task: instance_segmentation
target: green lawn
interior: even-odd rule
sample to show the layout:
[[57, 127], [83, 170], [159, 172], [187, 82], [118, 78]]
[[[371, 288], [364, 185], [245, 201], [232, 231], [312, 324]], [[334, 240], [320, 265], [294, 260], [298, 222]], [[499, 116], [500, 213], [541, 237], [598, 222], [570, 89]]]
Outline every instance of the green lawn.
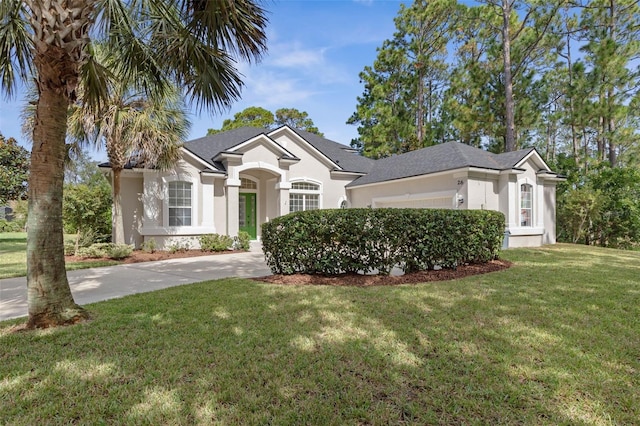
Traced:
[[[26, 276], [26, 233], [0, 233], [0, 279], [12, 277]], [[71, 270], [113, 265], [120, 263], [116, 261], [89, 261], [85, 262], [73, 262], [67, 263], [67, 270]], [[73, 239], [73, 235], [65, 238]]]
[[8, 333], [17, 320], [0, 323], [0, 424], [28, 425], [39, 424], [478, 424], [636, 424], [640, 418], [640, 253], [562, 245], [548, 248], [511, 250], [503, 254], [516, 265], [505, 271], [448, 282], [391, 287], [355, 288], [269, 285], [240, 279], [211, 281], [89, 305], [95, 319], [82, 325], [36, 332]]

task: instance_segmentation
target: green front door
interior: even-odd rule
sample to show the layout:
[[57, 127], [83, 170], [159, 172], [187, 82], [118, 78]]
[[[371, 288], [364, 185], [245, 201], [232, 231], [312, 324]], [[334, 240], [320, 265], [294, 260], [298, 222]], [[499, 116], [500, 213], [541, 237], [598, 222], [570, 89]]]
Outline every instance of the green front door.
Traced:
[[257, 237], [256, 202], [256, 193], [239, 193], [239, 230], [247, 232], [254, 241]]

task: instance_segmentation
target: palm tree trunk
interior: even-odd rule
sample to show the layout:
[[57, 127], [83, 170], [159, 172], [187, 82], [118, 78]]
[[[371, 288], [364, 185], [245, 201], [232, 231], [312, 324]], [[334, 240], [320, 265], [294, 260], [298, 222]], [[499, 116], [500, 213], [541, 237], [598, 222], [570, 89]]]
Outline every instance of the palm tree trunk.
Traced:
[[[37, 88], [39, 94], [34, 125], [29, 184], [29, 200], [27, 250], [27, 290], [29, 318], [27, 328], [41, 328], [77, 322], [88, 317], [87, 312], [75, 303], [71, 293], [65, 269], [62, 212], [62, 203], [67, 113], [70, 102], [74, 99], [84, 55], [84, 47], [87, 42], [94, 2], [90, 0], [43, 1], [37, 0], [24, 0], [31, 12], [30, 21], [33, 28], [34, 65], [37, 71]], [[71, 26], [76, 29], [69, 32]]]
[[41, 85], [39, 100], [36, 109], [29, 183], [29, 201], [27, 251], [27, 286], [29, 318], [27, 328], [42, 328], [75, 322], [86, 317], [87, 313], [75, 303], [71, 293], [65, 270], [62, 212], [63, 180], [65, 149], [66, 123], [68, 100], [64, 93], [60, 93]]
[[125, 244], [123, 219], [122, 215], [121, 188], [121, 174], [122, 170], [118, 168], [113, 168], [113, 203], [112, 226], [112, 239], [115, 244]]

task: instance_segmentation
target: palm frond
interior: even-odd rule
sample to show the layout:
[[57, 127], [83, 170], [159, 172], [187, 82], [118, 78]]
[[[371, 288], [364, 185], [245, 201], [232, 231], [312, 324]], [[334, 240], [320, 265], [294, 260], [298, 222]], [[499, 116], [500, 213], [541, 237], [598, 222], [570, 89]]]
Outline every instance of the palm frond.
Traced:
[[24, 3], [19, 0], [2, 0], [0, 3], [0, 80], [3, 90], [8, 97], [12, 97], [17, 89], [19, 80], [26, 81], [33, 72], [32, 61], [32, 41], [26, 17], [27, 12]]
[[186, 27], [199, 38], [209, 45], [217, 47], [222, 50], [239, 55], [241, 59], [248, 61], [259, 60], [262, 54], [266, 49], [266, 36], [265, 31], [268, 20], [266, 12], [256, 1], [250, 0], [220, 1], [192, 0], [181, 0], [180, 5], [181, 12], [186, 18]]
[[110, 87], [116, 78], [112, 71], [105, 65], [107, 53], [104, 48], [99, 44], [90, 43], [87, 47], [88, 56], [81, 69], [82, 92], [81, 97], [82, 102], [85, 107], [99, 109], [104, 101], [108, 99]]
[[197, 108], [205, 107], [219, 111], [227, 109], [240, 95], [242, 81], [233, 56], [246, 61], [259, 60], [266, 47], [265, 27], [267, 22], [264, 11], [254, 0], [221, 0], [196, 2], [192, 1], [144, 0], [125, 2], [121, 0], [98, 0], [97, 8], [101, 10], [99, 28], [105, 39], [111, 53], [107, 66], [121, 79], [129, 81], [128, 85], [145, 92], [151, 97], [162, 97], [171, 85], [178, 85]]

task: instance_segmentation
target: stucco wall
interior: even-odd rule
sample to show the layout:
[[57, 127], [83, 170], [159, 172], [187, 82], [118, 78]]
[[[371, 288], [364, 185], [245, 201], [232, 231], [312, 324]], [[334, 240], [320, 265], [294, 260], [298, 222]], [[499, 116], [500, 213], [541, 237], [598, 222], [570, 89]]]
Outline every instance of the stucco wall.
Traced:
[[[187, 157], [178, 161], [172, 169], [166, 171], [146, 170], [136, 172], [144, 178], [142, 197], [144, 201], [144, 220], [140, 232], [144, 237], [144, 241], [154, 239], [157, 249], [165, 249], [177, 241], [189, 242], [190, 248], [198, 248], [197, 239], [188, 237], [201, 234], [214, 232], [216, 223], [216, 199], [215, 195], [220, 184], [213, 176], [200, 176], [200, 166]], [[167, 184], [177, 179], [192, 182], [192, 221], [191, 226], [175, 227], [168, 227]], [[210, 214], [213, 206], [214, 215]], [[213, 191], [214, 197], [210, 196]]]
[[289, 181], [293, 181], [301, 179], [305, 179], [322, 185], [321, 202], [321, 208], [326, 209], [335, 208], [339, 208], [341, 201], [346, 198], [346, 194], [345, 185], [351, 181], [351, 179], [332, 178], [330, 171], [335, 167], [316, 151], [305, 143], [294, 140], [285, 135], [282, 135], [275, 139], [301, 161], [290, 166], [289, 171]]
[[542, 235], [519, 236], [515, 236], [511, 235], [509, 238], [509, 248], [534, 247], [538, 247], [542, 245]]
[[249, 149], [242, 149], [243, 154], [242, 161], [245, 164], [253, 162], [261, 162], [270, 164], [275, 167], [279, 167], [278, 162], [278, 158], [282, 155], [278, 152], [274, 151], [269, 145], [265, 145], [258, 143], [250, 145]]

